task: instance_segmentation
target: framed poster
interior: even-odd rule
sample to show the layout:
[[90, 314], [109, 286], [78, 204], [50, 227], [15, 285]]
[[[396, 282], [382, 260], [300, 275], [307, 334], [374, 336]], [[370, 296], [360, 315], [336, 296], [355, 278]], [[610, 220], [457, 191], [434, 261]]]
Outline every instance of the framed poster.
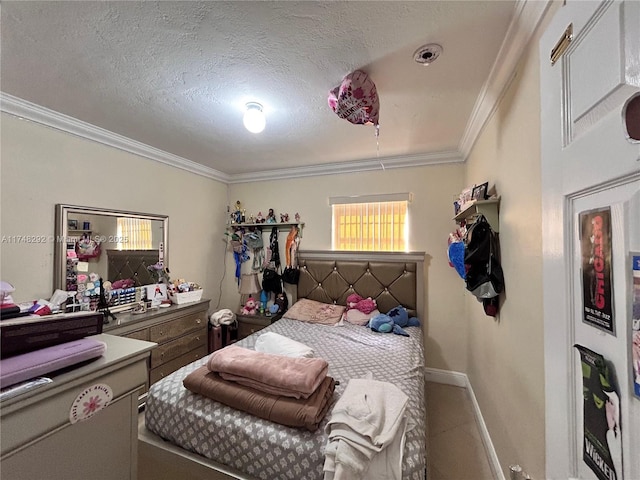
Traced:
[[634, 394], [640, 398], [640, 252], [632, 252], [630, 256], [631, 258], [631, 271], [632, 275], [631, 282], [631, 298], [632, 306], [631, 310], [632, 314], [631, 323], [631, 338], [633, 383]]
[[583, 322], [615, 336], [616, 335], [615, 322], [612, 299], [612, 276], [611, 213], [610, 206], [605, 208], [581, 212], [579, 216], [583, 300]]
[[580, 352], [583, 381], [583, 460], [595, 474], [599, 480], [623, 480], [622, 461], [622, 444], [620, 408], [620, 398], [614, 382], [615, 374], [601, 355], [583, 346], [577, 344], [573, 346]]

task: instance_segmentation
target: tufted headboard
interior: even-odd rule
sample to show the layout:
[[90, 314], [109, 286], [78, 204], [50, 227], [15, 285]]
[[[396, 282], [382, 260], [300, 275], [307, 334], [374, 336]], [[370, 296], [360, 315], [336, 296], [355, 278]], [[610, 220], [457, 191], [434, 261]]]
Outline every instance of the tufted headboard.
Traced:
[[398, 253], [376, 252], [311, 251], [298, 251], [298, 260], [301, 271], [295, 299], [306, 298], [327, 303], [346, 304], [346, 297], [355, 292], [364, 298], [371, 297], [376, 300], [379, 310], [384, 313], [398, 305], [405, 306], [411, 315], [422, 319], [424, 311], [424, 252]]
[[147, 269], [148, 266], [153, 265], [158, 262], [159, 256], [158, 250], [126, 250], [122, 251], [114, 250], [107, 250], [108, 260], [108, 280], [112, 282], [123, 279], [133, 279], [136, 286], [152, 284], [156, 282]]

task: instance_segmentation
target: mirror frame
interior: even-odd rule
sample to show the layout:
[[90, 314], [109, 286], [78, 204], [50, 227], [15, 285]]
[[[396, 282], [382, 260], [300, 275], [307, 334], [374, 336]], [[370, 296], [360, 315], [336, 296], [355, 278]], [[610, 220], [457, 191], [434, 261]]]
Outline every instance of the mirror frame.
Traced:
[[136, 218], [154, 220], [163, 222], [163, 259], [165, 267], [168, 268], [168, 223], [169, 217], [165, 215], [152, 214], [129, 211], [97, 208], [64, 204], [56, 204], [55, 219], [55, 232], [56, 238], [54, 254], [54, 289], [66, 290], [66, 238], [70, 237], [67, 227], [69, 214], [86, 214]]

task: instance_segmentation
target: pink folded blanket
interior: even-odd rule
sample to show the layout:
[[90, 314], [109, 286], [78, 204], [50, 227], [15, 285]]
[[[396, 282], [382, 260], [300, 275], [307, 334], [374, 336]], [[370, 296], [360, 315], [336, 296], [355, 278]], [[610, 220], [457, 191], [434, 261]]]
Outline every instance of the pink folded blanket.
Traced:
[[326, 360], [319, 358], [290, 357], [260, 352], [236, 346], [232, 345], [212, 353], [207, 363], [207, 367], [210, 371], [217, 372], [223, 379], [236, 382], [243, 385], [275, 395], [287, 396], [295, 398], [308, 398], [318, 387], [327, 375], [328, 367]]

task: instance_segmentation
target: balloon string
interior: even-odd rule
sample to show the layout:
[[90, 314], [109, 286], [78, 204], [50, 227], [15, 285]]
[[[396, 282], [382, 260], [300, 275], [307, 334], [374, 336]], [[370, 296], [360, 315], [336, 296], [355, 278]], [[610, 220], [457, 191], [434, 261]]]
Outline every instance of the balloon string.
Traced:
[[[376, 124], [375, 128], [375, 132], [377, 149], [377, 158], [379, 159], [380, 155], [379, 140], [379, 124]], [[385, 170], [384, 164], [379, 160], [379, 162], [383, 170]]]

